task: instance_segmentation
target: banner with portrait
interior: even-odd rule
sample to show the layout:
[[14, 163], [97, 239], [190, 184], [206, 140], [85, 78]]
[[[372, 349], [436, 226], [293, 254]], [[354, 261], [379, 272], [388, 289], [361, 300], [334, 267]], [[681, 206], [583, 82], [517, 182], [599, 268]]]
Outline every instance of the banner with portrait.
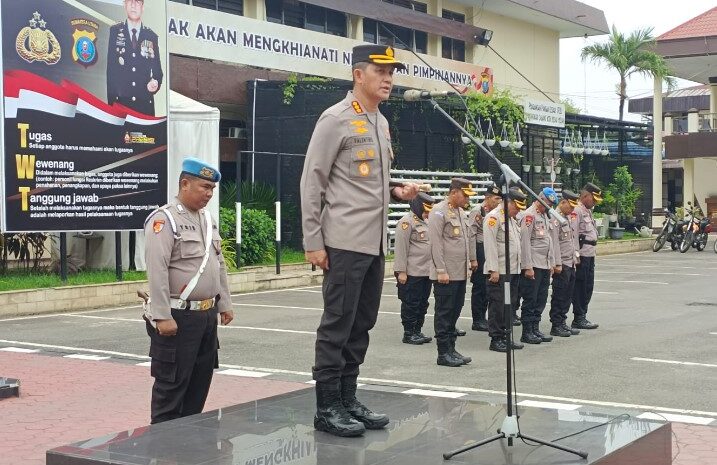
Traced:
[[2, 230], [7, 232], [113, 230], [141, 229], [148, 213], [166, 202], [167, 182], [167, 133], [168, 81], [165, 77], [168, 64], [166, 40], [166, 1], [155, 0], [0, 0], [0, 16], [2, 27], [2, 148]]

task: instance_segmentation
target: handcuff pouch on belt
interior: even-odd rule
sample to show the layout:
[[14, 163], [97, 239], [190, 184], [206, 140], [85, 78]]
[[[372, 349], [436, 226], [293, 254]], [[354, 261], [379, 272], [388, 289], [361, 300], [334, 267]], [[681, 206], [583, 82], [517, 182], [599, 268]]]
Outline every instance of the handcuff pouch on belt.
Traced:
[[598, 245], [596, 240], [586, 240], [586, 235], [584, 234], [580, 234], [579, 237], [579, 242], [580, 248], [582, 248], [584, 244], [594, 246]]
[[[170, 299], [173, 308], [205, 311], [213, 307], [218, 299], [214, 298], [189, 303], [187, 299], [198, 283], [201, 276], [205, 269], [207, 263], [212, 242], [212, 221], [209, 212], [205, 210], [204, 213], [206, 223], [205, 254], [198, 270], [186, 286], [185, 286], [178, 299]], [[143, 299], [143, 318], [156, 328], [156, 322], [154, 321], [151, 309], [151, 298], [145, 291], [138, 291], [138, 295]], [[169, 220], [175, 239], [182, 237], [177, 232], [177, 227], [174, 219], [168, 208], [162, 206], [159, 210], [163, 211]], [[149, 214], [147, 221], [153, 216]], [[196, 308], [190, 308], [196, 303]]]

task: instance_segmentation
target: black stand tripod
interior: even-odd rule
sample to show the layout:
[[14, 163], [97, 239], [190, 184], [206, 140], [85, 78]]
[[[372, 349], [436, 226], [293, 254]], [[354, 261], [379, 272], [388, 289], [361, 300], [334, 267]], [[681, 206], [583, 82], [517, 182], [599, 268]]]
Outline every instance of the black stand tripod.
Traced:
[[510, 167], [498, 160], [496, 156], [448, 114], [434, 99], [430, 99], [433, 108], [442, 114], [466, 137], [498, 165], [502, 173], [501, 179], [502, 183], [503, 203], [505, 227], [504, 231], [505, 253], [504, 310], [504, 317], [507, 347], [506, 355], [507, 415], [504, 419], [501, 427], [495, 435], [473, 444], [443, 454], [443, 458], [447, 460], [462, 453], [501, 439], [507, 439], [508, 446], [513, 446], [514, 438], [520, 438], [580, 456], [584, 459], [589, 455], [585, 452], [576, 450], [545, 440], [524, 434], [520, 431], [517, 414], [514, 416], [514, 402], [513, 395], [512, 340], [513, 315], [510, 302], [510, 283], [511, 279], [510, 264], [510, 220], [508, 209], [508, 196], [509, 190], [512, 185], [518, 186], [538, 200], [552, 216], [563, 224], [566, 220], [549, 205], [537, 196], [520, 178]]

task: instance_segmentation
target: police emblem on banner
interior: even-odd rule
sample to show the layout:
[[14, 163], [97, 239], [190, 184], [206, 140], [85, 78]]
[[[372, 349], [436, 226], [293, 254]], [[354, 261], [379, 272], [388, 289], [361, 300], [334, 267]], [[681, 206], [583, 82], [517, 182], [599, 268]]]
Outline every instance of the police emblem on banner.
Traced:
[[69, 22], [74, 29], [72, 36], [74, 41], [72, 51], [72, 56], [74, 61], [86, 68], [96, 64], [98, 57], [96, 43], [99, 26], [97, 23], [88, 19], [74, 19]]
[[49, 65], [53, 65], [59, 62], [61, 57], [61, 47], [59, 42], [51, 30], [47, 26], [47, 22], [42, 18], [40, 13], [36, 11], [33, 16], [29, 21], [30, 25], [21, 29], [16, 38], [16, 51], [21, 58], [29, 63], [40, 61]]

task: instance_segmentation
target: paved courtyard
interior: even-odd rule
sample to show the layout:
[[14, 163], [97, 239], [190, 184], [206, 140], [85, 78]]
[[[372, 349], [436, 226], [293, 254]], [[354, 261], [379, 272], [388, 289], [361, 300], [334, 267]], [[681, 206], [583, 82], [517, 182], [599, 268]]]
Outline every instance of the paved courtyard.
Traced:
[[[717, 424], [717, 323], [716, 312], [717, 255], [709, 251], [684, 254], [666, 251], [600, 257], [596, 267], [596, 290], [588, 318], [601, 324], [599, 329], [515, 352], [518, 401], [525, 405], [564, 409], [582, 409], [676, 422], [676, 432], [698, 429], [685, 435], [676, 463], [690, 463], [691, 454], [708, 454], [717, 460], [711, 448], [701, 451], [704, 441], [695, 442], [687, 454], [688, 443], [702, 433], [714, 438]], [[236, 317], [233, 325], [221, 329], [220, 377], [248, 382], [276, 380], [293, 383], [309, 383], [313, 354], [314, 333], [321, 314], [321, 296], [319, 287], [238, 295], [234, 297]], [[470, 365], [458, 368], [437, 367], [435, 345], [411, 346], [401, 343], [399, 305], [393, 280], [385, 281], [381, 312], [362, 373], [362, 383], [402, 390], [438, 391], [447, 396], [464, 396], [497, 402], [505, 397], [505, 356], [489, 351], [487, 334], [470, 331], [469, 300], [458, 325], [469, 332], [457, 341], [459, 351], [474, 358]], [[148, 341], [136, 307], [0, 320], [0, 375], [23, 377], [23, 373], [12, 372], [17, 351], [27, 352], [22, 357], [78, 363], [77, 357], [108, 367], [142, 364], [147, 360]], [[140, 402], [147, 403], [146, 382], [141, 385]], [[432, 334], [432, 308], [424, 331]], [[124, 388], [128, 396], [136, 396], [131, 385]], [[112, 392], [114, 383], [105, 381], [103, 386]], [[231, 396], [222, 395], [222, 400], [232, 404]], [[93, 435], [91, 428], [81, 439]], [[550, 329], [544, 319], [543, 330]]]

